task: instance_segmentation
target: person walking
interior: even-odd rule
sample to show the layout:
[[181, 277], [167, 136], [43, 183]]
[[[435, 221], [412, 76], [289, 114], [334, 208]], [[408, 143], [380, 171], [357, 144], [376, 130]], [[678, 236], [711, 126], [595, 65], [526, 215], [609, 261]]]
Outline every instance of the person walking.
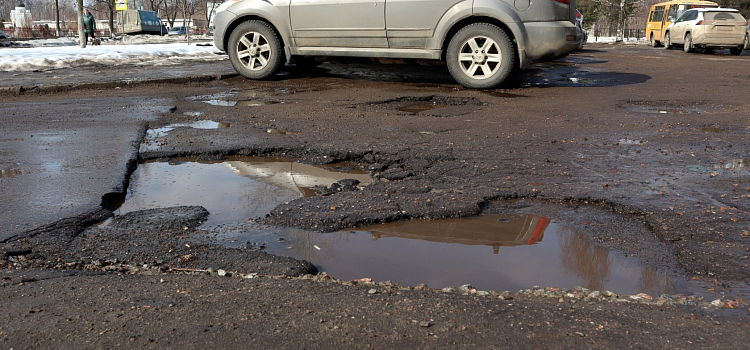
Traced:
[[85, 9], [83, 18], [84, 30], [84, 39], [88, 42], [89, 36], [93, 43], [95, 39], [94, 32], [96, 28], [95, 20], [93, 16], [88, 9]]

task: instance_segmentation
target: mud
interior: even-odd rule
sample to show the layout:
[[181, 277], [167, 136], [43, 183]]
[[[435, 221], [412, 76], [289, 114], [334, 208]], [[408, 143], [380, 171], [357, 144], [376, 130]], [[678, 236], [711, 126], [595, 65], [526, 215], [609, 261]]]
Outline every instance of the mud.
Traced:
[[[210, 269], [249, 274], [298, 275], [310, 270], [308, 263], [268, 255], [259, 249], [267, 239], [241, 243], [242, 226], [221, 226], [212, 231], [185, 226], [181, 229], [88, 227], [90, 221], [102, 218], [106, 212], [77, 205], [73, 221], [59, 221], [42, 231], [3, 243], [3, 267], [35, 274], [38, 267], [75, 271], [72, 277], [59, 279], [59, 286], [84, 281], [83, 291], [62, 288], [67, 298], [84, 298], [85, 309], [49, 302], [50, 313], [82, 316], [100, 299], [113, 311], [111, 325], [136, 330], [131, 321], [148, 312], [143, 305], [177, 305], [149, 330], [134, 335], [137, 344], [148, 344], [149, 337], [160, 344], [176, 344], [178, 337], [152, 335], [171, 334], [164, 319], [180, 319], [179, 331], [196, 330], [221, 344], [237, 332], [264, 345], [276, 338], [278, 347], [308, 344], [389, 347], [499, 347], [497, 339], [508, 339], [507, 346], [537, 347], [616, 348], [637, 341], [642, 347], [663, 347], [666, 340], [683, 348], [739, 348], [748, 341], [745, 333], [748, 289], [747, 238], [750, 179], [743, 169], [748, 153], [748, 105], [742, 89], [743, 78], [733, 74], [685, 75], [685, 70], [709, 71], [722, 64], [722, 72], [741, 71], [748, 55], [720, 61], [652, 48], [601, 45], [572, 55], [586, 59], [538, 65], [523, 74], [516, 73], [503, 91], [528, 98], [503, 98], [461, 88], [448, 78], [443, 67], [398, 66], [394, 68], [356, 64], [325, 64], [309, 72], [291, 71], [270, 81], [220, 80], [159, 91], [175, 109], [146, 124], [155, 127], [195, 120], [182, 112], [202, 111], [201, 119], [232, 124], [230, 128], [212, 129], [177, 128], [169, 133], [165, 147], [136, 155], [139, 160], [179, 156], [273, 155], [291, 157], [313, 165], [352, 161], [365, 166], [377, 181], [360, 191], [343, 191], [292, 200], [273, 209], [258, 225], [332, 232], [385, 222], [466, 217], [524, 210], [565, 222], [590, 238], [586, 242], [679, 276], [691, 293], [704, 295], [708, 303], [670, 304], [653, 296], [632, 296], [655, 301], [642, 306], [611, 300], [567, 298], [553, 291], [516, 295], [512, 301], [490, 293], [491, 303], [476, 294], [443, 296], [435, 291], [358, 282], [315, 282], [267, 278], [211, 280], [178, 274], [183, 268], [201, 275]], [[27, 299], [16, 270], [6, 275], [13, 286], [6, 289], [17, 306], [2, 308], [21, 321], [4, 327], [15, 345], [31, 328], [42, 299]], [[381, 103], [424, 96], [441, 96], [480, 103], [462, 105], [472, 112], [445, 118], [399, 111], [398, 103]], [[251, 107], [215, 106], [185, 97], [220, 93], [234, 89], [285, 102]], [[214, 321], [228, 331], [212, 334], [206, 318], [225, 308], [235, 318], [254, 322]], [[128, 88], [102, 92], [111, 105], [124, 96], [153, 96], [153, 91]], [[141, 270], [128, 267], [161, 262], [157, 277], [140, 276]], [[59, 290], [54, 279], [38, 281], [40, 298]], [[103, 347], [122, 341], [122, 333], [107, 331], [98, 338]], [[87, 329], [49, 324], [44, 329], [68, 329], [71, 337], [84, 338]], [[95, 288], [135, 285], [128, 297]], [[57, 344], [44, 334], [26, 335], [36, 344]], [[679, 83], [704, 88], [679, 90], [679, 99], [669, 87]], [[134, 163], [117, 171], [122, 183], [136, 167]], [[116, 318], [118, 309], [137, 310], [133, 318]], [[726, 133], [705, 132], [698, 128], [720, 126]], [[633, 66], [634, 57], [645, 57], [650, 64]], [[135, 154], [140, 140], [135, 136], [129, 148]], [[67, 100], [93, 91], [83, 91], [64, 95]], [[273, 336], [289, 330], [302, 337]], [[29, 138], [17, 131], [3, 138]], [[125, 189], [106, 185], [106, 191], [121, 193]], [[234, 248], [217, 241], [238, 239]], [[85, 275], [85, 271], [104, 272], [105, 277]], [[17, 107], [16, 119], [30, 114]], [[13, 104], [29, 96], [21, 95], [10, 99]], [[158, 282], [174, 278], [176, 282], [167, 286]], [[55, 147], [55, 139], [38, 141]], [[100, 323], [109, 316], [91, 316]], [[153, 296], [171, 294], [183, 299]], [[111, 268], [96, 267], [95, 260]]]

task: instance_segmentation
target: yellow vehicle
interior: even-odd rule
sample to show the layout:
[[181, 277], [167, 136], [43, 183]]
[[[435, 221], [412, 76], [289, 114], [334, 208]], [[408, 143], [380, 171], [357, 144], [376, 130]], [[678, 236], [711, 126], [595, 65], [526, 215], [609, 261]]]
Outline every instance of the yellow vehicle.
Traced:
[[646, 34], [649, 39], [652, 46], [657, 47], [662, 45], [664, 32], [662, 31], [683, 13], [687, 10], [695, 8], [705, 8], [718, 7], [717, 3], [709, 1], [703, 1], [697, 0], [695, 1], [670, 1], [654, 4], [650, 9], [647, 20]]

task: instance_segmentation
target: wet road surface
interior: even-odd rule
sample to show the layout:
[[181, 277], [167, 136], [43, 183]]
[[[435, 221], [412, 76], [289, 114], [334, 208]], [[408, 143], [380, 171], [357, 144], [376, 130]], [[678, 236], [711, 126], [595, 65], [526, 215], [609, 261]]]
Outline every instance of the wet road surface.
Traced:
[[[361, 63], [327, 64], [306, 73], [292, 68], [272, 81], [256, 82], [235, 78], [176, 87], [164, 84], [126, 86], [120, 89], [75, 91], [62, 95], [20, 95], [1, 107], [3, 116], [13, 107], [14, 120], [30, 120], [32, 125], [14, 126], [11, 141], [50, 126], [32, 107], [63, 100], [75, 102], [54, 111], [66, 123], [74, 124], [78, 103], [95, 94], [110, 107], [137, 110], [125, 101], [149, 96], [158, 102], [157, 116], [135, 121], [116, 113], [124, 131], [148, 122], [150, 129], [205, 120], [230, 125], [223, 128], [177, 127], [151, 141], [145, 149], [139, 139], [148, 135], [144, 131], [103, 139], [96, 149], [115, 166], [115, 185], [104, 183], [66, 211], [49, 204], [2, 195], [33, 211], [23, 216], [28, 222], [51, 223], [45, 212], [82, 213], [125, 180], [136, 167], [125, 167], [126, 157], [116, 158], [100, 150], [121, 147], [143, 160], [199, 155], [218, 160], [227, 155], [266, 155], [290, 157], [311, 164], [329, 164], [341, 161], [355, 162], [370, 171], [375, 182], [360, 190], [320, 190], [322, 195], [286, 200], [268, 215], [247, 225], [289, 226], [312, 231], [335, 231], [380, 222], [461, 217], [481, 214], [541, 215], [581, 232], [585, 242], [652, 267], [663, 268], [690, 284], [686, 290], [713, 298], [746, 299], [750, 181], [747, 170], [750, 107], [744, 96], [749, 56], [693, 54], [628, 46], [587, 45], [586, 49], [556, 63], [541, 64], [513, 76], [504, 88], [491, 91], [465, 90], [451, 80], [444, 67], [366, 65]], [[6, 266], [99, 269], [91, 259], [110, 259], [106, 266], [150, 264], [200, 270], [221, 268], [247, 273], [283, 274], [282, 270], [267, 269], [272, 259], [258, 262], [258, 242], [250, 237], [238, 251], [222, 248], [218, 239], [247, 228], [218, 226], [207, 232], [193, 224], [153, 227], [135, 217], [126, 227], [78, 229], [60, 244], [43, 233], [26, 241], [16, 239], [4, 246]], [[551, 338], [549, 327], [534, 345], [550, 346], [553, 340], [575, 347], [583, 337], [586, 347], [622, 344], [615, 333], [596, 334], [569, 329], [574, 338]], [[680, 347], [698, 347], [698, 338], [733, 347], [714, 327], [718, 323], [696, 324]], [[731, 327], [741, 327], [747, 304], [715, 304], [733, 313], [725, 331], [746, 338]], [[32, 183], [11, 183], [6, 179], [23, 178], [26, 172], [10, 169], [2, 179], [4, 192], [31, 193]], [[615, 320], [620, 308], [604, 303], [595, 305], [605, 310], [596, 327]], [[657, 311], [634, 308], [626, 329]], [[558, 310], [556, 296], [553, 303], [539, 302], [534, 319], [542, 320], [545, 310]], [[668, 308], [672, 319], [691, 319], [690, 310]], [[17, 163], [24, 159], [13, 144], [1, 150]], [[663, 334], [658, 339], [639, 333], [644, 344], [663, 344]], [[15, 222], [17, 214], [3, 213], [2, 222]], [[449, 339], [459, 339], [455, 330], [445, 330]], [[282, 319], [292, 319], [296, 312], [285, 310]], [[378, 314], [374, 322], [390, 319], [390, 315]], [[663, 321], [672, 326], [685, 326], [685, 322]], [[240, 255], [255, 263], [237, 263]], [[347, 307], [357, 308], [357, 301], [347, 301]], [[84, 162], [84, 169], [101, 166]], [[713, 74], [684, 74], [690, 70]], [[60, 149], [63, 158], [72, 152]], [[81, 181], [63, 177], [61, 181]]]

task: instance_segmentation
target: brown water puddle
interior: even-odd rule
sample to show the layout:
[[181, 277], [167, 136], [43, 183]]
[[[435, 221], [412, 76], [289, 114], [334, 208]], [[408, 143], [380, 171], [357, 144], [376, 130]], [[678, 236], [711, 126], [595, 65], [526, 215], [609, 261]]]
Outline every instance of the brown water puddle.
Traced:
[[315, 186], [327, 186], [344, 179], [357, 179], [363, 186], [372, 182], [368, 173], [350, 164], [339, 164], [323, 166], [314, 166], [295, 162], [291, 159], [264, 157], [230, 157], [224, 161], [199, 162], [192, 158], [184, 158], [172, 159], [168, 162], [149, 161], [139, 166], [132, 176], [130, 185], [125, 201], [115, 213], [120, 214], [138, 210], [185, 205], [200, 205], [206, 208], [211, 214], [205, 225], [236, 222], [244, 222], [251, 218], [264, 216], [279, 204], [301, 197], [315, 195]]
[[705, 127], [703, 128], [698, 128], [699, 130], [710, 133], [727, 133], [728, 131], [729, 130], [720, 128], [712, 127]]
[[569, 288], [580, 286], [597, 290], [609, 290], [625, 294], [647, 293], [653, 295], [677, 292], [684, 288], [684, 282], [654, 268], [643, 265], [635, 260], [597, 245], [584, 235], [574, 229], [542, 216], [526, 214], [513, 216], [487, 215], [472, 218], [428, 221], [417, 220], [376, 225], [343, 232], [329, 233], [318, 233], [289, 229], [275, 235], [283, 238], [278, 242], [264, 243], [267, 252], [311, 261], [321, 270], [338, 279], [349, 280], [365, 278], [414, 286], [423, 283], [433, 288], [454, 287], [469, 283], [478, 289], [515, 291], [536, 285]]

